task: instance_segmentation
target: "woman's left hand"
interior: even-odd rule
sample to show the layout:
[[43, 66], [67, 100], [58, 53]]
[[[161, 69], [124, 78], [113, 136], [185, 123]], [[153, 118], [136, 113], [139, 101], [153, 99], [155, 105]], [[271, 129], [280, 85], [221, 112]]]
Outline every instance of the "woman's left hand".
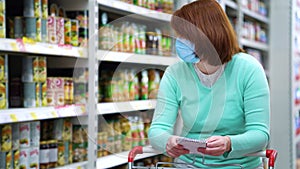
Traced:
[[198, 148], [198, 151], [204, 154], [214, 156], [218, 156], [222, 155], [226, 152], [230, 151], [231, 149], [231, 141], [229, 137], [227, 136], [212, 136], [206, 140], [207, 142], [207, 147], [205, 148]]

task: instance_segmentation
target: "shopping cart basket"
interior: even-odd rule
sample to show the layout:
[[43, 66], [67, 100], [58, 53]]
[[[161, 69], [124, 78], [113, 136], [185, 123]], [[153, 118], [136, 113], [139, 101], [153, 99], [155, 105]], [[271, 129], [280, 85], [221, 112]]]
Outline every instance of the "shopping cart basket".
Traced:
[[[128, 157], [128, 169], [133, 169], [137, 168], [142, 169], [167, 169], [167, 168], [168, 167], [158, 167], [161, 165], [170, 164], [168, 165], [182, 164], [180, 163], [160, 162], [155, 163], [155, 167], [150, 167], [134, 166], [134, 160], [136, 156], [136, 155], [140, 154], [149, 153], [160, 153], [159, 151], [155, 150], [151, 147], [148, 147], [136, 146], [129, 152]], [[253, 156], [262, 157], [268, 159], [268, 169], [274, 169], [276, 159], [277, 155], [277, 151], [272, 149], [267, 149], [267, 150], [251, 154], [244, 155], [247, 156]], [[238, 164], [223, 164], [225, 165], [219, 164], [206, 164], [205, 161], [205, 157], [206, 156], [202, 155], [202, 163], [206, 166], [210, 167], [223, 166], [234, 166], [242, 168], [240, 169], [244, 169], [244, 167], [242, 165]], [[190, 167], [189, 163], [188, 166], [183, 168], [196, 168], [194, 167]], [[190, 164], [193, 165], [193, 164], [194, 163]], [[170, 168], [168, 168], [168, 169], [172, 169]]]

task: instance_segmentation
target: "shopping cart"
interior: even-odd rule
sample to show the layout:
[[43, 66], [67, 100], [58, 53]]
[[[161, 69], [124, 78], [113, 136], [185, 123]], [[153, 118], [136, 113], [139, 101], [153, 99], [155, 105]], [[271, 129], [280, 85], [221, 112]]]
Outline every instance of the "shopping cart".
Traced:
[[[148, 147], [136, 146], [129, 152], [128, 157], [128, 169], [136, 169], [134, 168], [143, 169], [166, 169], [168, 168], [166, 167], [160, 167], [158, 166], [164, 165], [168, 165], [183, 164], [181, 163], [180, 163], [160, 162], [155, 163], [155, 167], [148, 167], [138, 166], [134, 166], [134, 160], [136, 156], [136, 155], [140, 154], [149, 153], [160, 153], [159, 151], [155, 150], [151, 147]], [[266, 158], [268, 162], [268, 169], [274, 169], [276, 159], [277, 155], [277, 151], [272, 149], [267, 149], [267, 150], [251, 154], [244, 155], [247, 156], [254, 156]], [[202, 153], [202, 163], [206, 166], [210, 167], [223, 166], [232, 166], [239, 167], [242, 169], [244, 169], [244, 167], [239, 164], [224, 164], [226, 165], [218, 164], [206, 164], [205, 161], [205, 157]], [[194, 164], [193, 163], [190, 165], [185, 165], [188, 166], [183, 168], [196, 168], [194, 167], [189, 167]], [[172, 169], [173, 168], [169, 168], [167, 169]]]

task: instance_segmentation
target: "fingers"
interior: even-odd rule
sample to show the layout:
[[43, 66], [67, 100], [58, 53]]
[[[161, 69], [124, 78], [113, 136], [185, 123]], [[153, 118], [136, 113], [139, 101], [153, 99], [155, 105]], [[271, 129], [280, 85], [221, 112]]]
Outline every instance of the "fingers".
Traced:
[[166, 147], [166, 151], [168, 155], [174, 158], [180, 157], [179, 156], [184, 154], [188, 154], [189, 152], [188, 150], [184, 149], [182, 145], [177, 144], [176, 139], [177, 137], [175, 136], [171, 136], [173, 137], [170, 137], [167, 143]]
[[228, 140], [229, 136], [228, 138], [223, 136], [213, 136], [207, 139], [207, 147], [205, 149], [201, 148], [198, 149], [198, 151], [204, 154], [210, 155], [213, 156], [218, 156], [223, 155], [226, 151], [230, 150], [230, 147], [227, 145], [230, 145], [230, 139]]

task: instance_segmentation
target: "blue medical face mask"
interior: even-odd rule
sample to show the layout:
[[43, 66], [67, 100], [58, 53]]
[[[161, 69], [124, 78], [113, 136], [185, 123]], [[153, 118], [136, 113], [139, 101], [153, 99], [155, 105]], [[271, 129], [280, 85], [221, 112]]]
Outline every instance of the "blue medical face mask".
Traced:
[[195, 51], [195, 45], [191, 42], [188, 40], [180, 38], [177, 38], [175, 43], [176, 51], [179, 57], [180, 58], [185, 62], [192, 63], [196, 63], [200, 62], [200, 60], [196, 55], [194, 49]]

